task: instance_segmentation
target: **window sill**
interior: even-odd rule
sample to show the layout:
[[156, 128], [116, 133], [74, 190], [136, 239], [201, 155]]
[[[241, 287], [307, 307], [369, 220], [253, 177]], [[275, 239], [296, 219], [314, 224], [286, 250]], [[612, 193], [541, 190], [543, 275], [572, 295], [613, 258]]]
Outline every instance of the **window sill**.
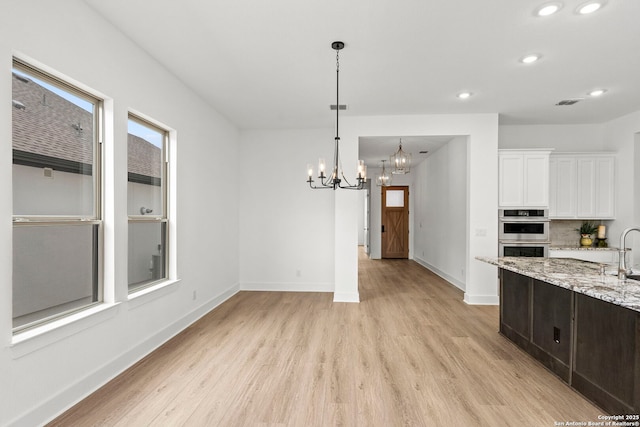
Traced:
[[129, 308], [134, 309], [149, 302], [166, 295], [176, 290], [181, 280], [179, 279], [170, 279], [142, 289], [129, 294], [128, 299]]
[[78, 333], [81, 331], [94, 326], [116, 316], [118, 312], [120, 303], [103, 303], [98, 305], [32, 329], [26, 330], [17, 334], [12, 337], [11, 349], [13, 359], [16, 359]]

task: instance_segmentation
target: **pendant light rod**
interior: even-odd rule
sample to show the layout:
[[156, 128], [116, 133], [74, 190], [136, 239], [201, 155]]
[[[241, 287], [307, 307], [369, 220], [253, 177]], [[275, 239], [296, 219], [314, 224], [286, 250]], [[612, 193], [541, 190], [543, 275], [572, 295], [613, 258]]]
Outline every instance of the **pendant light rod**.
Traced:
[[336, 135], [335, 139], [339, 141], [339, 111], [340, 107], [339, 100], [339, 53], [344, 47], [344, 43], [340, 41], [335, 41], [332, 43], [332, 47], [336, 52]]
[[[320, 179], [320, 185], [316, 186], [312, 178], [313, 174], [313, 167], [307, 164], [308, 177], [307, 181], [312, 189], [338, 189], [336, 188], [358, 190], [363, 189], [366, 181], [366, 167], [361, 159], [358, 162], [358, 167], [357, 184], [351, 185], [347, 180], [342, 169], [339, 154], [339, 112], [340, 108], [339, 99], [339, 51], [343, 49], [345, 45], [342, 41], [335, 41], [330, 45], [336, 52], [336, 128], [333, 169], [330, 177], [325, 175], [325, 170], [326, 166], [323, 159], [319, 159], [319, 171], [318, 179]], [[343, 180], [345, 184], [342, 184]]]

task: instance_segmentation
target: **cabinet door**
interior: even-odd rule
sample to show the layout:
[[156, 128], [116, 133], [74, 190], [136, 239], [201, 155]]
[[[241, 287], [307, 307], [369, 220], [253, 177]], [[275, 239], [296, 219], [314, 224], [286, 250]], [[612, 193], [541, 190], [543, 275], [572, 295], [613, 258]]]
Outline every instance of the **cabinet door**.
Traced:
[[500, 314], [501, 323], [500, 328], [502, 333], [520, 345], [526, 347], [530, 337], [530, 287], [531, 279], [522, 275], [503, 269], [501, 271]]
[[547, 207], [549, 204], [549, 154], [525, 154], [523, 157], [523, 171], [524, 175], [523, 180], [523, 206], [532, 207]]
[[557, 217], [556, 211], [557, 213], [558, 199], [557, 194], [558, 178], [557, 174], [558, 170], [557, 165], [557, 160], [553, 158], [550, 158], [549, 163], [549, 217], [552, 218]]
[[577, 206], [576, 217], [593, 219], [604, 218], [614, 218], [615, 214], [614, 181], [615, 177], [615, 158], [612, 156], [596, 156], [592, 157], [577, 158]]
[[596, 158], [578, 158], [577, 163], [577, 209], [576, 214], [578, 218], [595, 218], [596, 214], [596, 197], [595, 193], [596, 181]]
[[581, 294], [576, 294], [574, 364], [572, 380], [572, 386], [602, 407], [605, 411], [615, 414], [633, 414], [640, 410], [639, 397], [640, 375], [637, 356], [640, 324], [637, 312]]
[[523, 158], [522, 154], [500, 154], [499, 159], [499, 205], [506, 207], [523, 207]]
[[532, 283], [532, 320], [532, 342], [537, 348], [532, 350], [532, 354], [546, 366], [563, 379], [569, 382], [570, 372], [570, 362], [572, 343], [572, 291], [534, 279]]
[[549, 214], [550, 218], [576, 218], [576, 159], [572, 157], [556, 157], [552, 156], [550, 160], [550, 175], [549, 190], [550, 194], [549, 207]]
[[595, 182], [595, 213], [597, 218], [613, 218], [615, 215], [614, 189], [615, 169], [615, 159], [612, 155], [611, 157], [602, 157], [596, 159], [595, 168], [596, 177]]

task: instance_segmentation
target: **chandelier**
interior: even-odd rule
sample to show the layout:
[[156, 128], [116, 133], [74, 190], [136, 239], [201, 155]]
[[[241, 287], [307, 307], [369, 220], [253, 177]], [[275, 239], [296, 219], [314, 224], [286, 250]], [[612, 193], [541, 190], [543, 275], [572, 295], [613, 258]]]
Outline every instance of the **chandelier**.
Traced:
[[345, 177], [339, 154], [339, 112], [340, 108], [339, 99], [339, 51], [344, 48], [344, 43], [340, 41], [334, 41], [331, 46], [336, 52], [336, 130], [334, 156], [334, 160], [331, 173], [327, 176], [326, 164], [324, 159], [320, 158], [318, 164], [318, 178], [320, 181], [320, 185], [314, 185], [313, 174], [313, 166], [308, 163], [307, 167], [308, 178], [307, 181], [312, 189], [335, 189], [339, 188], [357, 190], [363, 189], [366, 181], [366, 167], [363, 160], [358, 160], [357, 175], [356, 181], [352, 184]]
[[399, 149], [390, 157], [390, 162], [394, 165], [393, 174], [406, 174], [410, 172], [411, 160], [411, 153], [407, 153], [402, 150], [402, 141], [400, 137]]
[[381, 174], [376, 177], [376, 185], [379, 186], [388, 186], [391, 184], [392, 176], [386, 173], [385, 164], [386, 160], [381, 160], [382, 164], [382, 170]]

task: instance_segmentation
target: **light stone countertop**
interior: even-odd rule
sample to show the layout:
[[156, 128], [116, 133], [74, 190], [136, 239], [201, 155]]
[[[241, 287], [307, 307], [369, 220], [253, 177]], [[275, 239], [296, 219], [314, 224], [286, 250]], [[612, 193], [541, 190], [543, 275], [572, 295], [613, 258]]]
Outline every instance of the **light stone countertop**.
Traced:
[[611, 266], [607, 266], [607, 274], [600, 275], [600, 264], [568, 258], [508, 257], [493, 258], [489, 257], [475, 257], [479, 260], [523, 275], [624, 307], [640, 312], [640, 281], [629, 279], [625, 281], [619, 280], [612, 270]]
[[576, 246], [570, 246], [564, 245], [566, 246], [550, 246], [548, 250], [565, 251], [573, 251], [577, 250], [582, 251], [619, 251], [618, 247], [594, 247], [588, 246], [590, 247]]

